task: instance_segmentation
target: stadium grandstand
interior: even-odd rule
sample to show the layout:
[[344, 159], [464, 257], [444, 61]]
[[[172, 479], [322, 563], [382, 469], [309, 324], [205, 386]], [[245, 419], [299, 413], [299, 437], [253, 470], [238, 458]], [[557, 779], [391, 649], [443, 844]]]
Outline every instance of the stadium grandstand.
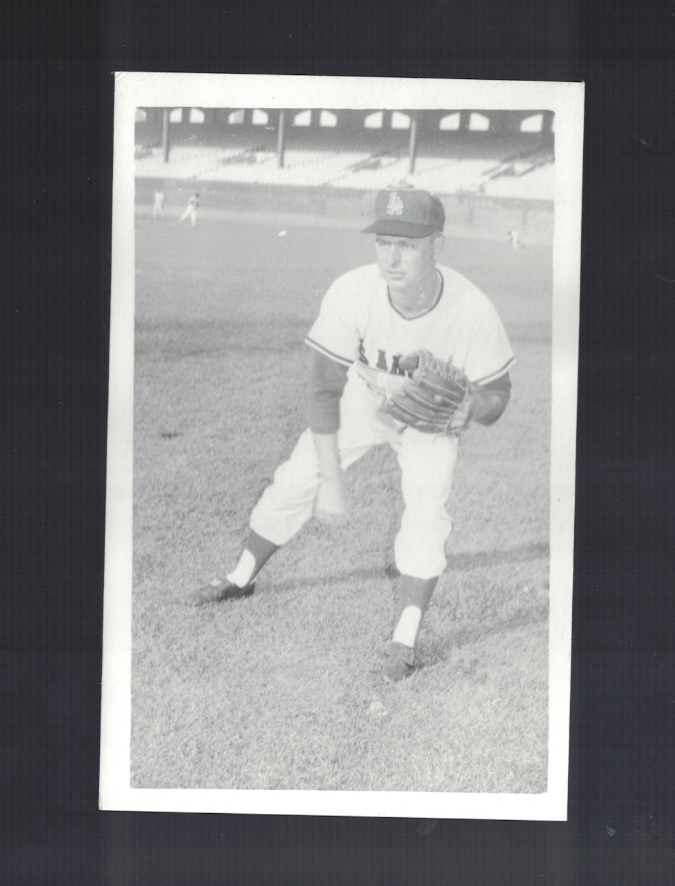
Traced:
[[358, 190], [372, 192], [394, 181], [405, 181], [441, 194], [476, 194], [490, 198], [551, 203], [554, 196], [554, 114], [549, 111], [459, 109], [437, 110], [386, 110], [227, 108], [137, 108], [135, 138], [135, 171], [137, 179], [163, 179]]

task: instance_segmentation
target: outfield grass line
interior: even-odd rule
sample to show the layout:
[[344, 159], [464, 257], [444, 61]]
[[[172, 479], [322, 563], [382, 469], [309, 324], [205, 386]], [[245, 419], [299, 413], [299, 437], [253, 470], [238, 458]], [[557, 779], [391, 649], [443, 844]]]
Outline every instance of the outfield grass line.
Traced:
[[[345, 230], [360, 230], [361, 220], [335, 215], [304, 214], [298, 213], [250, 210], [231, 210], [204, 207], [199, 209], [198, 220], [233, 222], [244, 224], [268, 224], [293, 227], [306, 227], [310, 228], [321, 227]], [[144, 204], [135, 204], [135, 216], [144, 218], [152, 216], [152, 207]], [[166, 208], [164, 222], [176, 220], [182, 215], [182, 207]]]
[[[286, 228], [322, 228], [360, 232], [367, 223], [366, 219], [353, 216], [343, 216], [335, 214], [313, 214], [282, 211], [241, 210], [237, 209], [230, 210], [218, 208], [199, 207], [197, 229], [200, 221], [276, 225], [280, 227], [282, 231]], [[499, 242], [504, 241], [509, 224], [491, 226], [455, 224], [447, 218], [444, 232], [446, 237]], [[177, 222], [182, 214], [184, 207], [165, 207], [165, 217], [157, 224]], [[136, 218], [152, 218], [152, 206], [145, 204], [135, 204], [135, 214]], [[532, 246], [551, 246], [548, 238], [536, 235], [527, 237]], [[189, 227], [189, 222], [185, 222], [185, 228]]]

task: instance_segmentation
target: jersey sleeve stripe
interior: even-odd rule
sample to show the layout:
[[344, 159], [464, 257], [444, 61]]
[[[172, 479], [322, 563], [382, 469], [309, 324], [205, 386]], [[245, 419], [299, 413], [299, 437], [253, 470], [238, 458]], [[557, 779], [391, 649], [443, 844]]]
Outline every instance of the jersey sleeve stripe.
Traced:
[[343, 365], [348, 366], [352, 365], [354, 361], [332, 352], [319, 343], [309, 337], [305, 337], [305, 343], [309, 346], [333, 360], [342, 364]]
[[476, 380], [471, 380], [475, 384], [485, 384], [494, 380], [505, 374], [515, 362], [515, 357], [511, 357], [503, 367], [496, 371]]

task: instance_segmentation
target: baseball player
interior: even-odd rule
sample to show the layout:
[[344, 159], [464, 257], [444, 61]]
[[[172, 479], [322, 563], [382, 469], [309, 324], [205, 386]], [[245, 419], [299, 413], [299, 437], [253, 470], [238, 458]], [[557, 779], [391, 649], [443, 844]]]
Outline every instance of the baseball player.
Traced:
[[446, 565], [445, 543], [453, 524], [446, 507], [458, 452], [459, 435], [472, 420], [490, 426], [502, 415], [510, 396], [509, 368], [514, 359], [504, 328], [491, 303], [478, 288], [454, 270], [435, 263], [442, 246], [445, 216], [441, 200], [425, 191], [403, 186], [381, 191], [375, 201], [375, 221], [363, 232], [374, 235], [376, 263], [347, 272], [330, 287], [306, 339], [313, 352], [309, 390], [310, 427], [302, 434], [290, 459], [276, 470], [273, 481], [252, 511], [248, 538], [236, 568], [223, 579], [216, 579], [189, 596], [193, 606], [252, 595], [257, 574], [277, 548], [289, 541], [312, 515], [332, 525], [345, 522], [347, 510], [342, 472], [375, 445], [389, 444], [398, 457], [405, 508], [395, 543], [395, 561], [400, 574], [396, 625], [385, 651], [383, 678], [393, 683], [414, 671], [416, 644], [422, 620], [438, 580]]
[[518, 229], [513, 229], [508, 232], [508, 239], [513, 249], [516, 250], [522, 249], [523, 245], [520, 239], [520, 233]]
[[162, 191], [158, 189], [154, 192], [153, 220], [158, 218], [163, 219], [164, 217], [164, 195]]
[[189, 217], [193, 228], [196, 226], [196, 220], [197, 210], [199, 206], [199, 193], [195, 193], [189, 200], [185, 211], [178, 221], [179, 224]]

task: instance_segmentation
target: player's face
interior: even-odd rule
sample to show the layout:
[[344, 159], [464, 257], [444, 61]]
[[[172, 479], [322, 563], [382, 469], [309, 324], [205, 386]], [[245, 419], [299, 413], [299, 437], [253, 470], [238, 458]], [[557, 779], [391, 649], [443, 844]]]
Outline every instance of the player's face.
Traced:
[[390, 289], [404, 293], [418, 291], [435, 266], [435, 258], [441, 244], [441, 238], [434, 236], [422, 238], [409, 238], [386, 235], [376, 235], [376, 257], [379, 268]]

